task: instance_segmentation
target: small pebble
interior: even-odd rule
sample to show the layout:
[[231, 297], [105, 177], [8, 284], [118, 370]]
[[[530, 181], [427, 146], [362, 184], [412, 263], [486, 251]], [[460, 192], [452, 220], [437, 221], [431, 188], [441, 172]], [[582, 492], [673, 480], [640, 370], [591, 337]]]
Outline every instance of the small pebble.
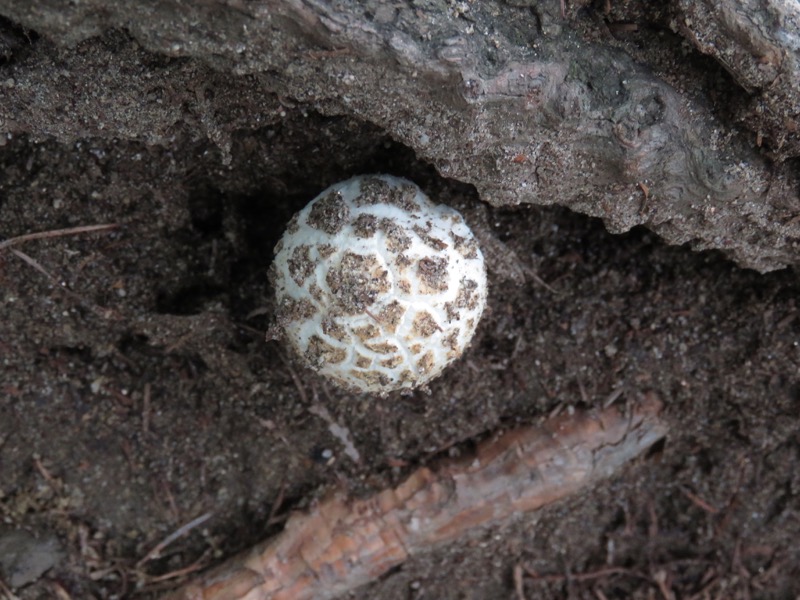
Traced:
[[44, 537], [38, 539], [25, 530], [12, 530], [0, 534], [0, 569], [6, 582], [13, 588], [19, 588], [37, 581], [42, 575], [61, 561], [62, 557], [62, 550], [56, 538], [52, 537]]

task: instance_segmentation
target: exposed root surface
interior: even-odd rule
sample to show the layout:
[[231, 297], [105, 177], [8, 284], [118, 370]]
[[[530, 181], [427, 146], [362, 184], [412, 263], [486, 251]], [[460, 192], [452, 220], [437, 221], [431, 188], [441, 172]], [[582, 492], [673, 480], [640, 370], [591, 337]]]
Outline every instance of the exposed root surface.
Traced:
[[539, 424], [513, 430], [484, 441], [472, 455], [446, 461], [434, 469], [423, 467], [412, 473], [402, 484], [365, 499], [352, 501], [336, 493], [306, 512], [292, 516], [282, 534], [257, 546], [170, 595], [168, 600], [295, 600], [332, 598], [374, 580], [412, 555], [463, 536], [469, 529], [502, 521], [519, 512], [532, 511], [560, 499], [589, 484], [609, 476], [665, 435], [667, 427], [659, 417], [661, 404], [652, 394], [628, 412], [615, 407], [554, 417]]

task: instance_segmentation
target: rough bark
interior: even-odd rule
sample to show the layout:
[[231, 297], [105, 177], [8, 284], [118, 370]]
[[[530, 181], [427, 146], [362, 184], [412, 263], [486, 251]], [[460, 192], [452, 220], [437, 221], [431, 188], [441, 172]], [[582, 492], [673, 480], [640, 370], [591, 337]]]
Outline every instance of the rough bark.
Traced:
[[675, 22], [681, 33], [702, 52], [711, 56], [724, 67], [747, 94], [734, 115], [757, 135], [757, 146], [767, 139], [776, 158], [782, 159], [800, 156], [800, 7], [794, 0], [742, 0], [735, 2], [722, 2], [681, 0], [678, 4], [679, 15]]
[[[800, 263], [800, 202], [796, 158], [798, 40], [792, 28], [797, 19], [793, 3], [774, 0], [763, 12], [744, 0], [714, 10], [709, 3], [674, 3], [676, 14], [685, 14], [679, 29], [702, 49], [724, 62], [744, 88], [779, 95], [780, 112], [751, 122], [759, 138], [738, 135], [732, 124], [718, 121], [706, 98], [679, 93], [619, 49], [578, 38], [556, 2], [538, 3], [535, 10], [493, 2], [477, 3], [434, 1], [398, 3], [306, 0], [247, 2], [236, 0], [197, 3], [92, 1], [70, 5], [50, 0], [0, 4], [0, 13], [68, 47], [43, 59], [60, 61], [62, 80], [53, 82], [51, 70], [15, 67], [2, 95], [7, 133], [28, 132], [35, 140], [53, 135], [65, 142], [91, 135], [125, 136], [169, 145], [169, 124], [183, 121], [187, 101], [202, 132], [228, 152], [233, 129], [263, 125], [263, 120], [230, 114], [230, 105], [200, 96], [186, 100], [181, 93], [183, 81], [207, 80], [209, 89], [226, 90], [224, 73], [256, 77], [232, 79], [230, 88], [254, 97], [267, 92], [304, 103], [330, 114], [346, 114], [379, 125], [434, 165], [442, 175], [474, 184], [484, 200], [496, 205], [557, 203], [603, 219], [610, 230], [621, 233], [637, 225], [647, 226], [670, 242], [723, 251], [741, 265], [765, 271]], [[199, 62], [143, 65], [139, 56], [119, 61], [110, 50], [109, 61], [129, 71], [132, 85], [111, 84], [107, 64], [85, 64], [78, 43], [109, 28], [126, 28], [142, 46], [160, 55], [196, 58]], [[156, 103], [146, 82], [152, 69], [176, 71], [174, 94]], [[774, 163], [754, 146], [765, 137], [782, 163]], [[49, 95], [60, 90], [64, 106], [54, 112]], [[713, 31], [729, 43], [713, 45], [709, 39]], [[752, 54], [752, 60], [732, 61], [725, 57]], [[100, 90], [92, 88], [95, 81], [106, 81]], [[765, 94], [752, 100], [764, 104]]]

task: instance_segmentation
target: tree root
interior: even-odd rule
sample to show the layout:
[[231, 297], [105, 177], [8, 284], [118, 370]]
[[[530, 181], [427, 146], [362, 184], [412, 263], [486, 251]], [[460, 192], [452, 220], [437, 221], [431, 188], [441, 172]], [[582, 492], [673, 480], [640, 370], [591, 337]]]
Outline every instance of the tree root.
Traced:
[[415, 554], [456, 539], [475, 527], [500, 522], [518, 513], [535, 510], [564, 497], [589, 484], [607, 478], [666, 434], [666, 424], [660, 419], [661, 401], [650, 394], [627, 412], [616, 407], [553, 417], [540, 424], [513, 430], [481, 442], [474, 454], [447, 460], [434, 469], [420, 467], [398, 486], [362, 500], [349, 500], [337, 492], [304, 513], [291, 516], [282, 534], [262, 543], [169, 595], [166, 600], [319, 600], [333, 598], [377, 578]]

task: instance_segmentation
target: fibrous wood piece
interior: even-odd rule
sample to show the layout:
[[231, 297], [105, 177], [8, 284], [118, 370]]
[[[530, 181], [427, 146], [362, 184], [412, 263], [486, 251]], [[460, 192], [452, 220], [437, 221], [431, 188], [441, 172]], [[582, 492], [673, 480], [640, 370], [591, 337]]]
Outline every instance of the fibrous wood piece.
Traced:
[[531, 511], [560, 499], [589, 484], [609, 476], [665, 435], [667, 426], [659, 417], [661, 403], [651, 395], [628, 412], [613, 407], [599, 412], [590, 411], [550, 418], [541, 424], [515, 429], [481, 443], [473, 455], [445, 461], [435, 469], [421, 467], [400, 485], [365, 499], [351, 501], [336, 493], [304, 513], [293, 515], [278, 538], [266, 541], [170, 595], [167, 600], [319, 600], [333, 598], [377, 578], [413, 555], [454, 540], [476, 527], [497, 523], [522, 512]]

